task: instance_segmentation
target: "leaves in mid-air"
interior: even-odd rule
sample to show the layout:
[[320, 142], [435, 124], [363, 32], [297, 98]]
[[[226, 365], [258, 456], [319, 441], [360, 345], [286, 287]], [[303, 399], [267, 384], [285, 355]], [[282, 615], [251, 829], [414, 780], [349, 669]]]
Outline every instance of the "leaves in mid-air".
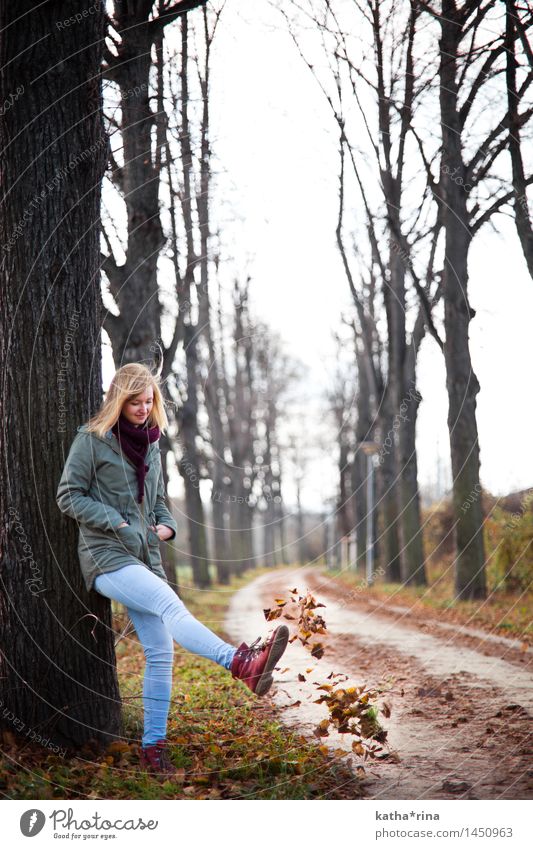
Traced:
[[[339, 687], [340, 683], [349, 679], [344, 673], [331, 673], [326, 677], [330, 683], [312, 682], [322, 694], [314, 702], [326, 705], [328, 716], [319, 723], [314, 730], [314, 735], [320, 739], [329, 736], [331, 727], [340, 733], [353, 735], [356, 739], [352, 742], [352, 753], [364, 758], [384, 758], [390, 756], [380, 747], [387, 739], [387, 732], [377, 720], [380, 711], [386, 719], [391, 716], [391, 707], [386, 701], [378, 708], [379, 691], [375, 689], [367, 689], [366, 684], [360, 687]], [[284, 618], [296, 622], [296, 631], [289, 640], [290, 644], [298, 639], [304, 648], [317, 660], [321, 660], [325, 652], [324, 642], [317, 637], [327, 635], [327, 627], [324, 617], [316, 611], [327, 606], [317, 601], [309, 591], [301, 595], [295, 587], [290, 593], [290, 599], [276, 598], [274, 602], [275, 606], [264, 611], [267, 621], [278, 618], [283, 614]], [[290, 601], [291, 614], [283, 613], [283, 609]], [[297, 681], [306, 682], [305, 676], [299, 672]], [[306, 668], [306, 674], [312, 673], [314, 667]], [[299, 701], [291, 706], [300, 705]]]

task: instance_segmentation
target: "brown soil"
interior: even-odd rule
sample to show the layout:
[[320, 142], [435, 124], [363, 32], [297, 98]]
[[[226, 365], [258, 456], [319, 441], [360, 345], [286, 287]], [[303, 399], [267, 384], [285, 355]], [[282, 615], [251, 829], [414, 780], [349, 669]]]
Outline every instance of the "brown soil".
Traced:
[[[255, 581], [235, 595], [228, 619], [228, 633], [251, 634], [266, 623], [256, 613], [273, 606], [274, 597], [288, 598], [287, 589], [297, 587], [301, 593], [308, 589], [327, 606], [323, 612], [329, 631], [324, 658], [317, 663], [297, 642], [290, 645], [282, 661], [288, 672], [278, 672], [276, 688], [271, 691], [286, 723], [312, 736], [312, 729], [324, 715], [324, 707], [313, 704], [318, 695], [312, 682], [324, 682], [331, 671], [344, 673], [357, 683], [373, 686], [387, 682], [392, 715], [380, 721], [387, 728], [389, 749], [395, 757], [381, 762], [352, 759], [353, 767], [364, 765], [367, 775], [366, 789], [368, 797], [378, 799], [498, 799], [524, 799], [533, 797], [532, 740], [533, 679], [530, 674], [533, 663], [531, 652], [522, 651], [506, 640], [486, 642], [480, 636], [440, 629], [437, 620], [411, 611], [388, 609], [360, 597], [350, 599], [346, 589], [314, 569], [276, 571]], [[352, 740], [338, 734], [322, 741], [349, 750]], [[298, 682], [298, 674], [305, 666], [314, 668], [305, 683]], [[300, 707], [291, 707], [298, 700]]]

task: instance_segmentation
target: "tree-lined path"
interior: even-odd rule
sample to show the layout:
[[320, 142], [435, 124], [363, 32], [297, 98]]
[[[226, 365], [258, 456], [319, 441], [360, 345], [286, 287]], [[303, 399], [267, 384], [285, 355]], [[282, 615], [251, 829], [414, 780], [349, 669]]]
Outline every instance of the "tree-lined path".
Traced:
[[[331, 671], [348, 675], [350, 679], [342, 686], [383, 683], [390, 692], [391, 717], [380, 721], [388, 731], [389, 750], [398, 755], [385, 761], [366, 761], [366, 793], [375, 799], [482, 798], [527, 798], [533, 790], [533, 773], [531, 766], [533, 720], [533, 651], [522, 651], [515, 641], [500, 638], [484, 639], [479, 630], [470, 628], [456, 629], [427, 617], [419, 621], [410, 618], [408, 609], [369, 604], [362, 594], [351, 600], [341, 586], [322, 572], [310, 568], [281, 570], [258, 578], [233, 596], [226, 623], [229, 634], [264, 629], [263, 609], [271, 608], [273, 599], [286, 597], [288, 588], [308, 589], [326, 606], [324, 614], [328, 628], [325, 657], [317, 661], [295, 640], [282, 661], [287, 671], [279, 675], [273, 701], [282, 709], [282, 718], [289, 726], [304, 729], [309, 737], [324, 715], [324, 707], [313, 702], [319, 695], [312, 682], [323, 683]], [[320, 742], [350, 751], [351, 736], [334, 733]], [[350, 756], [355, 770], [362, 763], [360, 759]]]

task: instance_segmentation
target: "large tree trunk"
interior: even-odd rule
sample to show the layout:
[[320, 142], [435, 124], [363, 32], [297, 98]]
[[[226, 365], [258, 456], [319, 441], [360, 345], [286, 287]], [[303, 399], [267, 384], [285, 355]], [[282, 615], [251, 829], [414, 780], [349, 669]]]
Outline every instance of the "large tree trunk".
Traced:
[[351, 469], [351, 492], [353, 523], [356, 535], [357, 559], [357, 568], [361, 568], [364, 575], [366, 562], [368, 514], [366, 477], [367, 473], [367, 458], [360, 446], [364, 441], [372, 441], [372, 418], [370, 406], [370, 389], [364, 351], [356, 339], [355, 343], [357, 371], [357, 419], [355, 431], [356, 441], [355, 451]]
[[416, 445], [416, 421], [421, 398], [414, 383], [403, 381], [404, 395], [398, 407], [398, 461], [400, 477], [399, 492], [401, 521], [400, 528], [400, 538], [402, 550], [402, 582], [406, 584], [427, 585], [422, 536]]
[[276, 529], [279, 542], [279, 552], [278, 561], [280, 560], [283, 565], [289, 565], [289, 558], [287, 550], [287, 532], [285, 508], [283, 500], [281, 455], [279, 445], [277, 445], [278, 463], [278, 473], [277, 480], [274, 487], [276, 492], [274, 499], [274, 519], [276, 523]]
[[160, 312], [157, 281], [157, 260], [164, 242], [159, 213], [159, 167], [153, 162], [151, 136], [154, 123], [154, 115], [150, 106], [149, 78], [152, 65], [151, 48], [153, 41], [152, 29], [148, 24], [148, 11], [142, 3], [133, 8], [128, 4], [118, 4], [116, 24], [122, 39], [119, 55], [105, 72], [120, 86], [122, 119], [121, 128], [124, 165], [115, 171], [114, 176], [123, 194], [127, 213], [128, 238], [125, 264], [117, 268], [112, 257], [104, 261], [104, 268], [110, 282], [110, 289], [120, 310], [119, 317], [107, 312], [105, 319], [105, 328], [110, 335], [116, 367], [128, 362], [151, 362], [154, 342], [160, 340]]
[[257, 436], [254, 413], [257, 408], [257, 400], [253, 385], [252, 364], [252, 334], [247, 313], [248, 279], [241, 290], [237, 280], [234, 284], [234, 301], [235, 319], [233, 333], [233, 342], [235, 369], [233, 385], [225, 380], [226, 403], [229, 437], [232, 459], [232, 466], [229, 473], [231, 479], [229, 503], [231, 557], [234, 563], [234, 571], [238, 574], [255, 565], [252, 527], [254, 506], [251, 497], [255, 472], [254, 467], [254, 440]]
[[272, 470], [272, 451], [271, 438], [273, 434], [271, 417], [268, 415], [265, 424], [265, 448], [263, 452], [264, 477], [262, 485], [262, 493], [266, 505], [264, 510], [260, 514], [263, 530], [263, 547], [262, 566], [273, 567], [276, 559], [274, 555], [276, 545], [275, 540], [275, 531], [274, 490], [273, 486], [274, 478]]
[[[476, 418], [476, 401], [479, 385], [472, 367], [469, 346], [469, 324], [473, 314], [468, 301], [468, 255], [471, 239], [468, 223], [465, 172], [461, 146], [461, 129], [458, 112], [457, 73], [458, 36], [461, 31], [455, 20], [455, 0], [443, 0], [442, 7], [440, 53], [440, 100], [443, 153], [440, 182], [443, 224], [445, 232], [445, 255], [443, 277], [444, 316], [446, 336], [444, 349], [447, 377], [446, 382], [449, 401], [448, 424], [450, 438], [456, 542], [455, 592], [458, 598], [472, 599], [486, 597], [483, 520], [479, 478], [479, 448]], [[461, 185], [454, 174], [462, 177]]]
[[[404, 582], [424, 585], [427, 583], [421, 522], [421, 513], [416, 449], [416, 427], [418, 411], [422, 398], [416, 387], [416, 372], [417, 358], [421, 342], [425, 334], [425, 319], [423, 307], [421, 308], [416, 319], [409, 346], [406, 351], [406, 355], [404, 367], [404, 386], [409, 387], [406, 397], [408, 401], [401, 427], [399, 443], [399, 457], [404, 469], [409, 472], [403, 474], [401, 484], [401, 503], [405, 512], [405, 528], [413, 537], [416, 533], [419, 537], [420, 555], [423, 559], [420, 572], [403, 576]], [[414, 517], [410, 527], [409, 523], [411, 514]], [[435, 302], [441, 296], [436, 294], [434, 298]]]
[[400, 545], [401, 579], [407, 583], [425, 583], [424, 564], [418, 503], [416, 447], [405, 422], [404, 407], [409, 407], [410, 393], [405, 381], [406, 339], [406, 291], [405, 280], [408, 256], [403, 248], [402, 228], [403, 178], [405, 159], [405, 138], [413, 103], [414, 86], [413, 63], [413, 47], [418, 13], [415, 4], [411, 4], [405, 51], [405, 66], [400, 69], [405, 76], [404, 96], [401, 113], [400, 137], [397, 146], [393, 145], [393, 98], [388, 95], [386, 76], [387, 50], [381, 17], [381, 3], [373, 2], [372, 11], [378, 87], [379, 142], [384, 163], [380, 170], [386, 208], [389, 233], [388, 279], [383, 280], [388, 334], [388, 367], [385, 405], [392, 420], [394, 449], [397, 476], [396, 495], [398, 502], [398, 533]]
[[201, 474], [196, 439], [198, 431], [197, 420], [197, 386], [198, 374], [196, 354], [197, 348], [192, 338], [197, 331], [193, 325], [188, 324], [184, 326], [185, 336], [184, 340], [187, 352], [187, 398], [178, 412], [180, 439], [183, 451], [179, 464], [179, 470], [184, 482], [185, 496], [189, 537], [190, 557], [195, 587], [204, 588], [210, 585], [208, 542], [207, 537], [203, 504], [200, 489]]
[[[162, 548], [161, 552], [163, 568], [169, 584], [179, 595], [179, 583], [177, 571], [177, 553], [174, 544], [169, 543], [165, 543]], [[160, 447], [165, 493], [167, 493], [169, 480], [168, 475], [168, 457], [171, 450], [167, 434], [162, 434], [160, 441]], [[167, 503], [168, 508], [170, 509], [170, 503]]]
[[200, 285], [198, 293], [199, 327], [206, 343], [208, 355], [208, 367], [203, 387], [212, 443], [212, 456], [209, 462], [212, 484], [213, 548], [218, 583], [229, 584], [231, 570], [229, 559], [225, 506], [227, 486], [224, 479], [227, 475], [225, 456], [227, 442], [221, 415], [223, 392], [219, 373], [223, 367], [217, 356], [213, 335], [210, 294], [209, 290], [211, 261], [210, 250], [210, 199], [211, 177], [209, 132], [210, 128], [209, 98], [210, 94], [210, 61], [211, 39], [207, 30], [207, 8], [203, 9], [204, 20], [205, 50], [203, 76], [199, 71], [202, 105], [200, 156], [200, 184], [197, 196], [198, 226], [200, 238]]
[[[125, 263], [118, 267], [112, 254], [104, 259], [103, 266], [110, 283], [110, 290], [120, 310], [119, 317], [107, 312], [105, 319], [105, 328], [111, 339], [116, 366], [129, 362], [152, 363], [154, 342], [159, 341], [161, 336], [157, 276], [158, 257], [165, 241], [160, 219], [159, 191], [161, 158], [160, 151], [164, 136], [161, 130], [164, 117], [153, 111], [150, 102], [150, 74], [152, 66], [152, 45], [160, 53], [164, 28], [179, 16], [185, 21], [188, 12], [203, 4], [206, 0], [184, 0], [159, 8], [159, 16], [154, 18], [154, 2], [120, 2], [114, 1], [112, 25], [120, 37], [116, 56], [106, 46], [104, 75], [119, 85], [122, 121], [123, 164], [120, 168], [114, 162], [113, 177], [126, 203], [128, 235]], [[152, 136], [157, 114], [158, 130], [154, 156], [152, 152]], [[159, 74], [159, 86], [157, 110], [161, 104], [162, 78]]]
[[[401, 569], [398, 514], [397, 478], [393, 424], [392, 416], [383, 411], [378, 420], [379, 440], [381, 447], [379, 458], [379, 469], [377, 479], [378, 509], [380, 525], [379, 530], [380, 550], [382, 554], [382, 565], [385, 570], [387, 582], [401, 582]], [[388, 403], [384, 400], [383, 407]]]
[[185, 487], [189, 531], [190, 551], [194, 582], [197, 587], [205, 587], [210, 584], [208, 544], [203, 504], [199, 487], [201, 459], [198, 448], [199, 427], [198, 422], [198, 385], [199, 381], [198, 346], [200, 332], [197, 324], [193, 324], [191, 305], [191, 295], [195, 285], [195, 270], [198, 260], [195, 252], [194, 237], [195, 226], [192, 197], [194, 179], [192, 142], [189, 115], [189, 32], [187, 16], [183, 16], [181, 23], [181, 68], [180, 72], [182, 104], [180, 144], [183, 169], [182, 211], [186, 234], [186, 252], [187, 262], [184, 277], [184, 292], [188, 302], [185, 315], [184, 344], [187, 374], [187, 400], [179, 413], [180, 433], [185, 452], [179, 464]]
[[298, 561], [299, 565], [303, 565], [307, 563], [308, 558], [307, 553], [307, 541], [305, 537], [305, 525], [301, 499], [301, 479], [298, 475], [296, 479], [296, 519], [297, 539]]
[[[417, 472], [417, 459], [415, 439], [416, 419], [419, 401], [413, 385], [409, 385], [405, 378], [406, 345], [405, 260], [397, 242], [392, 241], [389, 259], [391, 297], [387, 299], [389, 358], [389, 382], [387, 390], [391, 397], [393, 410], [392, 427], [395, 434], [394, 438], [397, 473], [398, 525], [400, 548], [401, 580], [408, 584], [426, 584], [420, 517]], [[389, 219], [394, 238], [400, 233], [401, 225], [397, 211], [400, 201], [391, 190], [393, 203], [389, 203]]]
[[253, 510], [248, 501], [244, 500], [239, 502], [236, 506], [234, 513], [239, 532], [238, 538], [239, 572], [254, 568], [256, 564], [254, 549], [253, 518]]
[[0, 676], [2, 680], [3, 728], [62, 746], [79, 746], [91, 737], [101, 743], [121, 734], [121, 714], [109, 601], [95, 592], [86, 592], [77, 560], [78, 525], [60, 514], [55, 499], [58, 482], [76, 427], [95, 412], [101, 400], [99, 239], [100, 235], [100, 188], [107, 157], [107, 139], [103, 127], [100, 70], [105, 27], [103, 7], [79, 0], [77, 12], [89, 11], [82, 25], [58, 26], [72, 15], [71, 2], [35, 3], [25, 0], [0, 5], [2, 103], [17, 89], [20, 95], [0, 120], [0, 144], [2, 149], [0, 234], [3, 247], [0, 274], [0, 347], [3, 367], [0, 397], [0, 452], [3, 484], [0, 496], [0, 552], [3, 566], [0, 587]]

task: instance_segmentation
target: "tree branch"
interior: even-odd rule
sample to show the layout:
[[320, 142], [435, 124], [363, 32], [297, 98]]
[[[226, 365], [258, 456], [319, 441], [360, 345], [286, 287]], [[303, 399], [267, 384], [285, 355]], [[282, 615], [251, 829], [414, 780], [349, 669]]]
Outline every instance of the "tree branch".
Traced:
[[148, 22], [152, 40], [170, 23], [179, 17], [201, 6], [205, 6], [207, 0], [181, 0], [181, 2], [175, 3], [164, 8], [163, 13], [153, 20]]
[[[515, 196], [515, 191], [511, 190], [496, 200], [470, 227], [471, 234], [473, 235], [497, 212]], [[533, 176], [530, 176], [525, 182], [525, 186], [531, 185], [533, 182]]]

